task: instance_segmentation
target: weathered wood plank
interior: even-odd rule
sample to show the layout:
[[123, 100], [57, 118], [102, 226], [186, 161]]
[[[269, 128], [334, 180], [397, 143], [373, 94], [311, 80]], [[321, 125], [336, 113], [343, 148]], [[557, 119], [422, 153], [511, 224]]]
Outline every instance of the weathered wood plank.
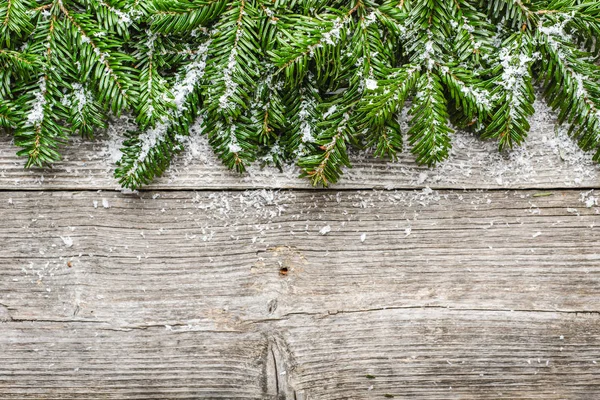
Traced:
[[[79, 301], [95, 312], [93, 318], [107, 321], [117, 315], [125, 322], [144, 322], [151, 316], [163, 319], [174, 311], [167, 307], [163, 316], [155, 313], [171, 302], [193, 313], [197, 306], [230, 307], [235, 313], [264, 314], [270, 293], [286, 294], [278, 302], [279, 312], [403, 306], [443, 306], [473, 308], [597, 311], [600, 258], [597, 247], [600, 238], [598, 206], [587, 208], [581, 199], [595, 200], [594, 193], [558, 191], [547, 197], [532, 197], [536, 192], [291, 192], [256, 191], [243, 193], [178, 192], [148, 193], [141, 198], [113, 193], [30, 192], [0, 193], [0, 219], [6, 222], [1, 234], [0, 258], [6, 261], [0, 291], [20, 303], [26, 295], [28, 306], [14, 309], [15, 319], [60, 318], [72, 316]], [[264, 292], [264, 308], [246, 309], [256, 304], [249, 300]], [[287, 279], [279, 277], [279, 263], [290, 263]], [[182, 323], [181, 317], [176, 317], [171, 323]]]
[[198, 326], [150, 327], [143, 329], [121, 330], [105, 324], [73, 322], [9, 322], [1, 324], [0, 349], [0, 398], [65, 399], [131, 398], [140, 399], [160, 398], [289, 399], [381, 399], [388, 395], [410, 399], [508, 398], [531, 399], [591, 399], [600, 395], [600, 331], [597, 315], [579, 314], [439, 309], [389, 309], [318, 315], [291, 315], [260, 323], [245, 322], [239, 329], [249, 332], [207, 331]]
[[290, 355], [289, 367], [290, 383], [298, 394], [297, 398], [328, 400], [339, 399], [385, 399], [387, 395], [395, 398], [444, 400], [453, 399], [578, 399], [598, 398], [600, 392], [600, 327], [597, 315], [568, 315], [557, 313], [474, 311], [443, 309], [389, 309], [311, 317], [292, 316], [277, 325]]
[[598, 194], [580, 191], [494, 191], [490, 192], [456, 191], [260, 191], [240, 192], [144, 192], [140, 197], [112, 192], [0, 192], [0, 242], [0, 350], [0, 398], [245, 398], [350, 399], [395, 397], [432, 399], [477, 398], [586, 399], [600, 397], [600, 318], [600, 257], [597, 246], [600, 240]]
[[170, 398], [185, 399], [210, 398], [233, 399], [266, 399], [266, 383], [264, 379], [266, 338], [258, 332], [249, 333], [211, 330], [168, 331], [162, 326], [131, 330], [119, 330], [107, 324], [62, 322], [0, 322], [0, 399], [65, 399], [161, 399]]
[[[342, 189], [386, 188], [393, 189], [432, 187], [437, 189], [530, 188], [600, 187], [600, 167], [591, 161], [591, 155], [584, 155], [564, 133], [556, 130], [553, 116], [541, 103], [537, 103], [537, 112], [532, 121], [532, 131], [525, 146], [509, 155], [499, 155], [494, 142], [483, 142], [474, 137], [460, 133], [455, 136], [451, 159], [434, 169], [428, 169], [417, 165], [408, 150], [400, 155], [398, 162], [391, 163], [364, 155], [357, 154], [352, 157], [354, 168], [348, 171], [336, 187]], [[11, 144], [8, 135], [0, 135], [0, 189], [114, 189], [119, 187], [118, 183], [111, 177], [120, 143], [110, 137], [119, 137], [116, 131], [123, 125], [113, 124], [107, 135], [94, 142], [78, 141], [64, 151], [64, 159], [51, 170], [23, 170], [24, 160], [15, 156], [17, 148]], [[250, 172], [242, 176], [227, 170], [213, 155], [204, 137], [195, 138], [190, 151], [176, 162], [164, 177], [158, 180], [150, 187], [154, 189], [174, 189], [201, 188], [209, 189], [286, 188], [310, 188], [308, 181], [297, 177], [299, 172], [295, 167], [288, 167], [282, 174], [272, 167], [262, 170], [257, 167], [250, 168]]]

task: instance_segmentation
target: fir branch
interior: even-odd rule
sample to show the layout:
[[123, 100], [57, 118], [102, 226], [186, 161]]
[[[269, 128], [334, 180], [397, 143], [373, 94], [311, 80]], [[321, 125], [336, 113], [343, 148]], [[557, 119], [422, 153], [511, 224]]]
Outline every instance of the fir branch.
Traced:
[[71, 84], [71, 92], [66, 95], [62, 103], [69, 111], [69, 115], [67, 121], [73, 132], [77, 132], [83, 137], [92, 138], [96, 129], [105, 129], [107, 126], [105, 114], [101, 106], [95, 99], [91, 90], [83, 83], [75, 82]]
[[283, 146], [286, 159], [295, 161], [297, 157], [306, 155], [317, 151], [315, 142], [319, 134], [320, 129], [318, 125], [320, 118], [319, 106], [322, 101], [318, 90], [314, 81], [310, 75], [305, 78], [301, 85], [289, 89], [283, 99], [285, 106], [285, 116], [286, 122], [281, 141]]
[[[322, 105], [322, 109], [326, 111], [320, 124], [321, 130], [316, 142], [321, 146], [312, 148], [312, 152], [300, 158], [299, 162], [305, 174], [311, 177], [312, 183], [326, 185], [337, 182], [344, 166], [350, 166], [347, 149], [351, 144], [356, 144], [366, 135], [367, 143], [372, 144], [379, 142], [379, 150], [376, 154], [394, 156], [401, 147], [401, 140], [399, 129], [390, 130], [386, 128], [397, 125], [390, 121], [383, 123], [385, 129], [372, 128], [369, 136], [369, 127], [362, 115], [366, 110], [359, 105], [366, 91], [374, 89], [377, 85], [376, 76], [386, 75], [394, 61], [394, 54], [383, 43], [377, 18], [377, 11], [359, 0], [351, 11], [357, 14], [357, 22], [348, 24], [348, 30], [353, 32], [341, 59], [340, 66], [339, 80], [347, 86], [329, 97]], [[347, 123], [350, 119], [364, 122], [356, 124]], [[337, 89], [337, 84], [331, 86]]]
[[385, 0], [375, 11], [377, 19], [384, 28], [389, 32], [390, 40], [396, 41], [406, 34], [406, 22], [410, 9], [411, 1], [397, 0]]
[[335, 119], [329, 121], [327, 128], [323, 130], [315, 142], [318, 145], [321, 152], [304, 156], [299, 159], [298, 164], [302, 169], [302, 176], [308, 176], [314, 186], [318, 185], [327, 186], [331, 183], [337, 182], [341, 176], [343, 167], [351, 167], [347, 151], [348, 132], [352, 129], [350, 122], [350, 114], [346, 113]]
[[362, 122], [368, 126], [375, 127], [381, 127], [391, 120], [396, 113], [400, 112], [404, 104], [412, 93], [420, 76], [420, 68], [413, 65], [406, 65], [400, 68], [389, 69], [387, 78], [375, 82], [362, 100], [360, 110], [364, 116]]
[[161, 43], [157, 35], [146, 30], [146, 37], [136, 44], [136, 51], [133, 56], [138, 60], [136, 67], [139, 71], [139, 93], [135, 107], [136, 121], [140, 129], [144, 130], [168, 119], [171, 111], [176, 106], [173, 100], [173, 96], [168, 87], [167, 81], [160, 75], [159, 68], [160, 58], [157, 59], [156, 53]]
[[[283, 72], [289, 85], [299, 84], [308, 72], [308, 60], [315, 60], [317, 64], [317, 79], [325, 79], [331, 76], [331, 72], [336, 70], [340, 46], [346, 40], [346, 25], [351, 21], [351, 17], [359, 7], [360, 1], [355, 6], [344, 13], [318, 15], [319, 18], [296, 15], [291, 16], [283, 20], [282, 39], [281, 47], [270, 53], [274, 64], [279, 68], [279, 72]], [[294, 29], [295, 26], [302, 26], [302, 30]], [[331, 64], [330, 68], [326, 68], [327, 64]]]
[[182, 137], [188, 134], [189, 127], [198, 114], [199, 90], [205, 73], [208, 50], [211, 41], [209, 39], [197, 49], [194, 61], [184, 66], [171, 90], [173, 95], [171, 99], [172, 106], [168, 107], [168, 114], [154, 126], [142, 132], [131, 132], [122, 149], [123, 157], [119, 160], [115, 175], [124, 187], [134, 189], [151, 181], [156, 177], [161, 175], [168, 167], [174, 155], [181, 149]]
[[221, 20], [216, 24], [216, 29], [210, 49], [207, 70], [208, 79], [213, 83], [208, 87], [206, 103], [207, 110], [225, 118], [237, 118], [247, 107], [247, 103], [256, 85], [255, 80], [257, 76], [256, 70], [259, 63], [257, 57], [259, 51], [256, 42], [256, 33], [254, 32], [256, 11], [253, 6], [245, 0], [239, 0], [234, 3], [232, 8], [221, 16]]
[[489, 14], [495, 21], [507, 21], [512, 29], [524, 31], [526, 30], [530, 30], [536, 25], [537, 17], [536, 13], [529, 7], [525, 4], [525, 0], [491, 0], [486, 2]]
[[245, 164], [254, 161], [258, 147], [258, 132], [253, 126], [249, 103], [253, 93], [257, 87], [257, 80], [260, 76], [258, 56], [260, 52], [259, 43], [256, 36], [257, 20], [257, 10], [251, 2], [246, 0], [239, 0], [232, 3], [230, 9], [222, 14], [216, 24], [207, 64], [206, 79], [210, 84], [205, 86], [204, 95], [204, 104], [207, 114], [204, 130], [209, 133], [209, 140], [218, 155], [227, 166], [241, 172], [245, 171]]
[[447, 158], [451, 146], [450, 135], [453, 131], [448, 125], [448, 116], [446, 100], [444, 96], [441, 78], [431, 70], [426, 70], [418, 79], [415, 98], [409, 113], [412, 116], [408, 133], [412, 147], [411, 152], [417, 156], [417, 162], [430, 166]]
[[553, 16], [566, 20], [569, 29], [576, 38], [576, 42], [588, 50], [593, 51], [595, 55], [600, 54], [600, 47], [597, 42], [597, 39], [600, 35], [600, 3], [593, 1], [572, 2], [572, 0], [558, 16]]
[[453, 43], [454, 47], [454, 52], [459, 62], [464, 62], [469, 61], [477, 64], [485, 62], [492, 50], [492, 40], [495, 27], [488, 22], [486, 16], [482, 13], [468, 1], [460, 0], [454, 0], [455, 5], [453, 19], [450, 23], [456, 33]]
[[484, 120], [492, 110], [494, 106], [493, 97], [481, 81], [473, 72], [456, 65], [450, 64], [438, 66], [440, 76], [456, 106], [456, 110], [461, 114], [458, 120], [466, 120], [468, 125]]
[[15, 106], [10, 102], [6, 100], [0, 100], [0, 128], [10, 129], [16, 127], [18, 123], [20, 116], [17, 114]]
[[25, 93], [18, 102], [24, 104], [27, 114], [27, 119], [21, 121], [15, 134], [15, 144], [23, 148], [16, 154], [28, 156], [25, 167], [35, 166], [42, 167], [61, 158], [57, 148], [68, 134], [68, 130], [58, 124], [58, 120], [65, 116], [62, 107], [56, 100], [60, 95], [60, 90], [56, 82], [57, 69], [52, 68], [56, 61], [55, 53], [59, 46], [56, 36], [56, 31], [60, 23], [55, 13], [51, 13], [48, 18], [38, 24], [37, 36], [44, 36], [46, 44], [37, 50], [43, 52], [44, 60], [41, 71], [34, 89]]
[[7, 48], [10, 48], [14, 41], [12, 36], [23, 37], [31, 32], [34, 28], [27, 13], [30, 2], [29, 0], [4, 0], [0, 6], [0, 43], [4, 43]]
[[532, 80], [532, 65], [537, 56], [533, 51], [532, 39], [526, 32], [519, 32], [508, 38], [503, 45], [499, 52], [497, 65], [490, 73], [493, 77], [487, 82], [486, 86], [499, 105], [492, 114], [491, 118], [481, 138], [493, 138], [499, 141], [500, 150], [510, 148], [523, 142], [530, 128], [528, 119], [534, 112], [533, 103], [535, 99]]
[[578, 139], [580, 147], [585, 150], [595, 150], [595, 161], [600, 161], [600, 68], [593, 63], [591, 55], [578, 49], [576, 45], [569, 41], [570, 37], [565, 31], [565, 24], [569, 21], [564, 19], [557, 19], [545, 24], [539, 29], [539, 40], [541, 44], [543, 77], [542, 82], [546, 87], [545, 94], [552, 108], [560, 110], [558, 121], [571, 123], [569, 133]]
[[374, 155], [377, 157], [385, 157], [390, 159], [393, 161], [397, 160], [397, 154], [403, 150], [403, 140], [400, 125], [396, 120], [390, 119], [383, 124], [371, 129], [366, 139], [367, 143], [367, 146], [374, 148]]
[[29, 114], [26, 120], [22, 121], [15, 135], [15, 144], [24, 148], [16, 154], [28, 156], [26, 167], [36, 166], [41, 167], [60, 159], [60, 155], [58, 151], [58, 146], [62, 143], [68, 132], [65, 128], [59, 125], [57, 121], [59, 114], [61, 117], [60, 107], [55, 103], [51, 91], [56, 90], [56, 87], [49, 87], [53, 82], [43, 75], [39, 82], [39, 89], [31, 95], [27, 95], [25, 102], [29, 109]]
[[22, 53], [20, 52], [7, 49], [0, 49], [0, 68], [8, 70], [21, 74], [31, 71], [34, 67], [35, 57], [26, 53]]
[[15, 80], [29, 80], [34, 73], [38, 59], [35, 55], [16, 51], [8, 49], [4, 49], [0, 48], [0, 98], [8, 98], [12, 97], [12, 90]]
[[260, 125], [257, 130], [258, 141], [260, 145], [269, 147], [277, 140], [277, 133], [285, 124], [284, 108], [283, 101], [280, 94], [283, 84], [273, 74], [270, 70], [264, 78], [260, 80], [257, 86], [255, 99], [251, 108], [252, 112], [255, 116], [254, 120], [259, 121]]
[[127, 40], [129, 37], [129, 27], [133, 24], [134, 20], [141, 12], [140, 10], [136, 10], [135, 7], [130, 7], [126, 11], [125, 7], [129, 5], [127, 0], [113, 0], [109, 3], [104, 0], [99, 0], [95, 1], [91, 1], [88, 3], [92, 8], [99, 23], [105, 32], [114, 32]]
[[67, 29], [73, 28], [80, 50], [82, 70], [82, 74], [86, 75], [93, 72], [93, 79], [97, 82], [97, 90], [99, 94], [99, 100], [104, 104], [108, 104], [113, 112], [118, 114], [131, 104], [131, 94], [135, 95], [131, 69], [123, 65], [133, 59], [126, 54], [114, 50], [119, 44], [94, 39], [97, 32], [89, 15], [81, 13], [71, 13], [67, 8], [62, 0], [54, 0], [65, 18]]
[[256, 160], [258, 148], [256, 141], [256, 121], [252, 121], [252, 114], [247, 110], [234, 121], [226, 119], [211, 120], [206, 117], [203, 121], [203, 131], [208, 132], [208, 136], [209, 142], [216, 153], [224, 164], [240, 173], [246, 172], [246, 165]]
[[484, 137], [497, 139], [501, 150], [513, 147], [525, 141], [533, 112], [534, 82], [540, 82], [549, 105], [558, 110], [560, 123], [567, 123], [582, 149], [597, 151], [595, 158], [600, 160], [600, 73], [596, 64], [600, 50], [600, 6], [591, 0], [351, 0], [234, 0], [6, 0], [0, 3], [0, 125], [13, 131], [27, 166], [44, 166], [60, 158], [59, 147], [72, 132], [91, 138], [95, 129], [106, 127], [107, 112], [133, 112], [139, 129], [128, 133], [116, 174], [122, 185], [135, 189], [163, 173], [177, 152], [182, 151], [194, 120], [200, 115], [197, 126], [208, 135], [209, 143], [227, 166], [243, 172], [248, 164], [258, 159], [277, 164], [295, 160], [314, 184], [328, 185], [337, 181], [350, 162], [349, 149], [371, 147], [376, 155], [395, 158], [403, 145], [398, 115], [407, 101], [412, 101], [408, 134], [417, 162], [432, 165], [448, 156], [453, 127], [474, 129]]
[[150, 28], [153, 32], [173, 34], [182, 34], [191, 33], [198, 29], [203, 29], [206, 25], [215, 20], [221, 15], [228, 5], [228, 1], [219, 0], [151, 0], [149, 8], [149, 18]]

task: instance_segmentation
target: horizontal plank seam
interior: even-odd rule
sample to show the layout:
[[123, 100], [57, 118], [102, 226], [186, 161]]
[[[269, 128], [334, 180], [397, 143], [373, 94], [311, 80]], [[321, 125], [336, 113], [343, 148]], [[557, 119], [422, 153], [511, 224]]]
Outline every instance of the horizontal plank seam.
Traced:
[[426, 185], [424, 186], [396, 187], [391, 189], [381, 188], [356, 188], [344, 187], [340, 188], [332, 187], [325, 188], [321, 187], [308, 188], [272, 187], [260, 186], [249, 188], [209, 188], [171, 187], [147, 187], [132, 192], [115, 189], [106, 188], [58, 187], [23, 188], [17, 187], [12, 188], [6, 187], [0, 187], [0, 193], [29, 192], [99, 192], [131, 194], [140, 193], [167, 192], [202, 192], [206, 193], [215, 192], [242, 192], [262, 190], [271, 190], [285, 192], [294, 192], [309, 193], [321, 191], [338, 192], [368, 192], [372, 191], [393, 192], [405, 192], [420, 191], [424, 189], [430, 189], [438, 191], [469, 192], [475, 192], [479, 191], [490, 192], [523, 191], [539, 192], [546, 191], [573, 191], [600, 190], [600, 186], [592, 185], [584, 185], [575, 187], [571, 186], [539, 187], [522, 187], [518, 186], [506, 187], [468, 187], [460, 188], [448, 186], [432, 186]]

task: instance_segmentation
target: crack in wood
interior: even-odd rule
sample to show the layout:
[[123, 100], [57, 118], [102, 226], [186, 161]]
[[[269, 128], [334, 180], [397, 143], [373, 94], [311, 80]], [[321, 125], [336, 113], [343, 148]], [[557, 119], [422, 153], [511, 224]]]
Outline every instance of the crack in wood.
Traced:
[[[594, 310], [522, 309], [465, 308], [453, 308], [445, 306], [392, 306], [388, 307], [384, 307], [364, 309], [346, 310], [329, 310], [325, 312], [292, 312], [283, 314], [279, 317], [249, 320], [244, 323], [251, 325], [287, 320], [291, 317], [298, 316], [311, 316], [324, 318], [340, 314], [352, 314], [402, 310], [434, 309], [441, 310], [445, 310], [449, 312], [477, 312], [490, 313], [494, 312], [507, 313], [550, 313], [580, 315], [589, 315], [600, 316], [600, 311]], [[103, 330], [124, 331], [138, 330], [180, 328], [188, 328], [190, 324], [180, 323], [148, 324], [146, 325], [115, 325], [113, 321], [85, 319], [72, 319], [24, 318], [12, 317], [8, 306], [4, 304], [0, 304], [0, 322], [33, 323], [58, 323], [81, 324], [101, 324], [108, 325], [99, 328]], [[244, 330], [199, 330], [203, 332], [235, 332], [240, 333]], [[173, 332], [194, 331], [199, 331], [194, 329], [183, 330], [173, 330]], [[270, 352], [275, 351], [270, 348]]]
[[283, 338], [278, 337], [272, 334], [268, 334], [267, 341], [265, 378], [266, 382], [265, 389], [267, 398], [278, 400], [298, 400], [297, 392], [291, 387], [291, 372], [293, 368], [293, 363], [292, 356]]
[[521, 309], [503, 309], [481, 308], [453, 308], [445, 306], [391, 306], [389, 307], [384, 307], [364, 309], [348, 310], [329, 310], [326, 312], [297, 312], [285, 313], [278, 317], [261, 319], [260, 320], [248, 321], [248, 323], [253, 324], [266, 323], [274, 321], [286, 320], [294, 316], [312, 316], [325, 318], [339, 314], [349, 314], [366, 313], [399, 310], [407, 310], [430, 309], [446, 310], [452, 312], [485, 312], [483, 313], [494, 312], [521, 313], [550, 313], [582, 315], [600, 315], [600, 311], [594, 310], [565, 310]]
[[70, 323], [93, 324], [110, 324], [110, 321], [90, 320], [85, 320], [77, 319], [79, 320], [69, 319], [42, 318], [21, 318], [11, 317], [9, 322], [26, 323], [67, 323], [72, 324]]
[[99, 330], [127, 332], [135, 330], [163, 329], [172, 331], [172, 333], [194, 332], [227, 333], [242, 333], [245, 331], [239, 330], [227, 330], [205, 329], [192, 329], [189, 324], [181, 323], [148, 324], [144, 325], [117, 325], [110, 321], [98, 320], [72, 319], [25, 318], [16, 318], [11, 315], [7, 306], [0, 303], [0, 322], [27, 323], [46, 323], [69, 324], [93, 324], [104, 325], [97, 328]]
[[14, 322], [14, 320], [11, 314], [8, 306], [0, 303], [0, 322]]
[[274, 352], [273, 347], [270, 348], [270, 352], [272, 359], [274, 372], [273, 374], [275, 382], [275, 386], [276, 396], [278, 399], [280, 395], [279, 386], [279, 372], [277, 364], [277, 359]]

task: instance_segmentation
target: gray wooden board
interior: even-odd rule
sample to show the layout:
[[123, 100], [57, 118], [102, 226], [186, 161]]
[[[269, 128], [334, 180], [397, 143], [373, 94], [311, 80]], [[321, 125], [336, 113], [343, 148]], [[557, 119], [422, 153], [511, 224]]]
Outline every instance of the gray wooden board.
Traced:
[[[531, 122], [532, 130], [524, 146], [506, 154], [498, 154], [496, 142], [490, 141], [484, 142], [473, 136], [459, 132], [453, 138], [453, 147], [450, 159], [433, 169], [417, 165], [407, 148], [395, 163], [362, 154], [351, 154], [352, 167], [333, 188], [343, 189], [385, 188], [390, 189], [421, 188], [427, 186], [438, 189], [527, 188], [600, 187], [600, 167], [591, 161], [591, 154], [584, 154], [562, 130], [557, 129], [553, 116], [542, 103], [536, 102], [536, 113]], [[100, 135], [96, 141], [76, 140], [64, 149], [64, 159], [56, 163], [52, 169], [23, 170], [24, 159], [16, 156], [17, 147], [12, 145], [9, 135], [0, 135], [0, 189], [114, 189], [120, 187], [112, 176], [125, 129], [135, 127], [125, 120], [112, 123], [106, 135]], [[271, 167], [264, 169], [254, 165], [242, 176], [226, 169], [214, 156], [205, 136], [199, 136], [194, 129], [188, 151], [179, 157], [163, 177], [155, 181], [150, 188], [171, 190], [195, 188], [214, 189], [282, 188], [310, 188], [308, 180], [298, 178], [299, 172], [294, 166], [286, 167], [282, 173]]]
[[600, 226], [599, 193], [581, 190], [509, 191], [439, 191], [428, 189], [417, 191], [161, 191], [127, 195], [111, 191], [0, 191], [0, 342], [0, 398], [70, 399], [93, 398], [353, 399], [416, 398], [428, 399], [503, 398], [542, 399], [592, 399], [600, 397]]

